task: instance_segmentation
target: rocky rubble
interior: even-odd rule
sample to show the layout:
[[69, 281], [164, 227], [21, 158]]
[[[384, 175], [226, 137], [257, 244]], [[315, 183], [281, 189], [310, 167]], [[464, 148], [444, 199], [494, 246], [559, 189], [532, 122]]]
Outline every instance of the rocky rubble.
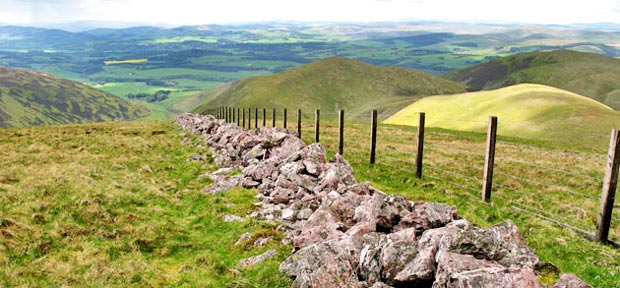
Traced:
[[[201, 135], [212, 151], [215, 162], [221, 169], [209, 175], [216, 184], [205, 189], [205, 193], [219, 193], [237, 185], [258, 189], [261, 209], [249, 215], [258, 219], [279, 220], [286, 235], [285, 241], [294, 245], [294, 252], [280, 265], [280, 270], [294, 278], [293, 287], [535, 287], [540, 287], [535, 271], [543, 263], [521, 237], [514, 223], [507, 221], [485, 229], [479, 228], [457, 216], [455, 207], [439, 203], [417, 202], [407, 200], [399, 195], [388, 195], [371, 187], [368, 183], [358, 183], [353, 176], [353, 170], [347, 161], [339, 155], [327, 162], [324, 146], [318, 143], [306, 145], [292, 132], [277, 128], [244, 129], [209, 116], [182, 114], [177, 117], [177, 122], [182, 128]], [[565, 275], [552, 287], [589, 287], [584, 282], [572, 275]]]

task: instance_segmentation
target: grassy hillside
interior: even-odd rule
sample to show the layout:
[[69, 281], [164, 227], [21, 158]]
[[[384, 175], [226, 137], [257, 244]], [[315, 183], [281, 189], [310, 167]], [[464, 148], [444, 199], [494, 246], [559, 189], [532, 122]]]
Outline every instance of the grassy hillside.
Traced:
[[[138, 121], [3, 129], [0, 137], [0, 207], [0, 287], [248, 287], [250, 283], [259, 287], [288, 287], [291, 283], [276, 270], [291, 248], [281, 243], [282, 233], [275, 231], [275, 224], [260, 221], [224, 222], [221, 217], [228, 214], [242, 215], [254, 209], [255, 191], [235, 189], [224, 194], [208, 195], [200, 191], [212, 182], [201, 174], [217, 169], [209, 162], [187, 161], [195, 153], [207, 153], [202, 140], [191, 138], [187, 145], [181, 145], [184, 136], [172, 122]], [[278, 256], [259, 265], [243, 268], [236, 266], [239, 260], [265, 252], [269, 249], [278, 249]], [[254, 247], [251, 241], [268, 236], [275, 236], [264, 247]], [[245, 231], [255, 235], [243, 245], [233, 245]]]
[[598, 137], [566, 137], [563, 133], [569, 131], [579, 132], [583, 131], [589, 134], [596, 134], [607, 135], [612, 128], [620, 127], [620, 113], [594, 100], [574, 93], [544, 85], [534, 84], [520, 84], [495, 90], [475, 92], [446, 96], [435, 96], [422, 99], [416, 102], [387, 119], [385, 123], [409, 125], [416, 125], [414, 120], [418, 111], [426, 111], [427, 119], [426, 125], [430, 127], [436, 127], [454, 130], [484, 132], [487, 126], [488, 116], [497, 116], [499, 123], [498, 134], [508, 136], [542, 140], [559, 140], [569, 143], [583, 145], [590, 145], [596, 140], [597, 145], [604, 145], [605, 141], [600, 142]]
[[150, 112], [145, 108], [110, 94], [73, 81], [64, 79], [44, 73], [18, 69], [0, 68], [0, 127], [24, 126], [48, 124], [94, 122], [117, 120], [129, 120], [147, 116]]
[[620, 109], [620, 59], [589, 53], [564, 50], [557, 51], [524, 53], [496, 59], [486, 63], [445, 74], [446, 78], [464, 83], [474, 90], [489, 90], [520, 83], [532, 83], [548, 85], [577, 93], [599, 101], [615, 109]]
[[306, 111], [310, 111], [319, 108], [326, 112], [333, 112], [339, 109], [346, 109], [348, 113], [363, 113], [376, 108], [387, 115], [399, 110], [422, 96], [464, 92], [465, 88], [462, 84], [439, 78], [419, 71], [403, 68], [375, 66], [354, 60], [343, 58], [335, 57], [321, 60], [276, 74], [271, 76], [255, 77], [238, 81], [228, 88], [218, 92], [211, 99], [194, 111], [201, 112], [207, 108], [221, 105], [243, 107], [253, 107], [300, 108]]

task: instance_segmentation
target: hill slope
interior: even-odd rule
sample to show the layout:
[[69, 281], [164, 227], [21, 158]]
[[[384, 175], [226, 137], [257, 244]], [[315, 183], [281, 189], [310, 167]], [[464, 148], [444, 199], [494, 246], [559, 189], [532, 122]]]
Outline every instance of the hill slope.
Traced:
[[64, 79], [44, 73], [18, 69], [0, 68], [0, 127], [13, 127], [48, 124], [67, 123], [98, 122], [118, 119], [129, 120], [146, 116], [150, 113], [146, 108], [132, 103], [113, 95], [76, 82]]
[[300, 108], [305, 111], [312, 111], [317, 108], [332, 111], [339, 109], [347, 109], [347, 113], [364, 113], [376, 108], [386, 115], [390, 115], [423, 96], [439, 94], [449, 94], [465, 92], [465, 85], [457, 83], [414, 70], [394, 67], [380, 67], [345, 58], [334, 57], [324, 59], [270, 76], [256, 77], [241, 80], [214, 94], [211, 99], [194, 111], [200, 112], [209, 107], [215, 107], [220, 105], [250, 107]]
[[467, 84], [473, 90], [485, 90], [494, 89], [520, 83], [532, 83], [548, 85], [577, 93], [599, 101], [615, 109], [620, 109], [620, 60], [596, 54], [564, 50], [557, 51], [524, 53], [496, 59], [489, 62], [446, 74], [446, 78]]
[[596, 101], [580, 95], [553, 87], [536, 84], [520, 84], [495, 90], [468, 93], [446, 96], [435, 96], [422, 99], [395, 114], [383, 122], [392, 124], [415, 125], [416, 114], [419, 110], [426, 112], [427, 118], [426, 123], [427, 127], [436, 127], [454, 130], [485, 132], [487, 125], [488, 117], [492, 115], [498, 117], [498, 134], [508, 136], [542, 140], [555, 140], [578, 145], [605, 145], [609, 142], [606, 137], [611, 129], [620, 126], [620, 113]]

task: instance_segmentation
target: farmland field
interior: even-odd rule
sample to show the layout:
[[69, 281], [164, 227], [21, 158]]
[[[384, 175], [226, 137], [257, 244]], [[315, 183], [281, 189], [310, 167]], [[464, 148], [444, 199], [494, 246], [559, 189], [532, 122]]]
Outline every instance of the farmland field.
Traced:
[[[175, 101], [192, 95], [191, 91], [199, 92], [215, 85], [248, 77], [272, 74], [320, 59], [335, 56], [349, 57], [372, 64], [407, 67], [438, 75], [452, 70], [477, 64], [502, 56], [529, 51], [560, 49], [588, 50], [614, 57], [620, 56], [616, 33], [610, 32], [591, 33], [587, 31], [541, 27], [497, 26], [480, 26], [411, 23], [400, 25], [350, 25], [346, 24], [300, 25], [274, 23], [266, 25], [226, 26], [188, 26], [169, 29], [142, 27], [115, 30], [109, 29], [76, 32], [20, 27], [0, 27], [0, 66], [29, 68], [40, 70], [98, 87], [123, 97], [143, 91], [172, 90], [175, 96], [165, 103], [156, 103], [160, 112], [154, 118], [166, 118], [175, 113]], [[481, 33], [467, 34], [480, 29]]]

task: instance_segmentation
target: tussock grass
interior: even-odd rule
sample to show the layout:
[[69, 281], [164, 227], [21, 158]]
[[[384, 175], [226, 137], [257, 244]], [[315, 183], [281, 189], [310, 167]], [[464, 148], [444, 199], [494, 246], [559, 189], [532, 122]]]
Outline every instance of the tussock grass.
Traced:
[[[253, 209], [255, 191], [236, 189], [220, 195], [205, 195], [199, 191], [211, 181], [199, 175], [214, 168], [212, 164], [187, 161], [192, 154], [207, 152], [199, 139], [192, 138], [191, 144], [181, 145], [184, 135], [170, 122], [134, 122], [9, 129], [0, 130], [0, 265], [0, 286], [48, 286], [141, 287], [152, 286], [225, 287], [268, 287], [289, 286], [288, 279], [277, 272], [278, 266], [291, 249], [279, 242], [282, 237], [272, 224], [249, 220], [242, 222], [225, 223], [220, 218], [226, 214], [243, 215]], [[250, 245], [233, 246], [242, 233], [256, 231], [256, 235], [270, 234], [276, 239], [258, 249]], [[276, 248], [279, 252], [278, 256], [259, 265], [242, 269], [237, 267], [238, 260]]]

